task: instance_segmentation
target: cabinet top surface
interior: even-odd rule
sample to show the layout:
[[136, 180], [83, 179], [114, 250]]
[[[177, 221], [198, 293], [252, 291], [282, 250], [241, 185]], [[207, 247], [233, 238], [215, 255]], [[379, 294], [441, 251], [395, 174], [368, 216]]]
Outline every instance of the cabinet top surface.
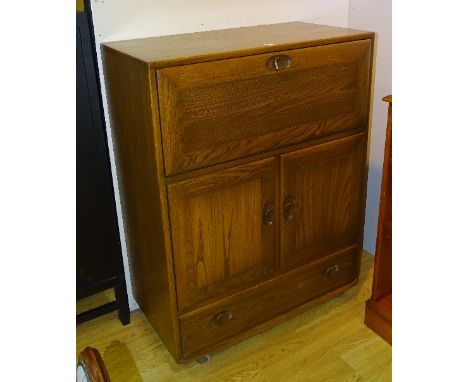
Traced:
[[308, 47], [355, 40], [373, 38], [374, 33], [345, 28], [335, 27], [302, 22], [285, 23], [265, 25], [173, 35], [104, 43], [103, 46], [130, 56], [151, 66], [157, 68], [235, 57]]

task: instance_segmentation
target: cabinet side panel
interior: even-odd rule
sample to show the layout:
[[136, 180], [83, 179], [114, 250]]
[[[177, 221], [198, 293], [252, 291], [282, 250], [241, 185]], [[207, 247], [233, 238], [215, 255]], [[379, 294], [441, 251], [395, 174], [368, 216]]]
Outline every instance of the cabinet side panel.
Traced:
[[372, 100], [374, 96], [375, 68], [376, 53], [375, 44], [375, 35], [372, 34], [370, 50], [370, 54], [368, 58], [369, 62], [369, 69], [367, 75], [367, 84], [368, 88], [367, 97], [362, 101], [365, 102], [367, 119], [366, 124], [366, 133], [363, 144], [366, 146], [366, 154], [363, 159], [364, 175], [362, 178], [362, 186], [361, 211], [359, 228], [360, 230], [358, 244], [359, 251], [358, 252], [358, 260], [356, 263], [356, 267], [355, 271], [359, 278], [360, 274], [364, 235], [365, 215], [367, 195], [367, 185], [369, 169], [370, 143], [370, 139], [372, 120], [371, 121], [372, 109]]
[[165, 187], [162, 172], [162, 158], [156, 88], [151, 87], [154, 83], [150, 69], [144, 64], [103, 46], [104, 69], [108, 98], [112, 133], [115, 144], [119, 186], [121, 195], [125, 230], [132, 277], [132, 287], [137, 301], [149, 321], [154, 327], [169, 350], [176, 359], [180, 359], [180, 345], [170, 240]]

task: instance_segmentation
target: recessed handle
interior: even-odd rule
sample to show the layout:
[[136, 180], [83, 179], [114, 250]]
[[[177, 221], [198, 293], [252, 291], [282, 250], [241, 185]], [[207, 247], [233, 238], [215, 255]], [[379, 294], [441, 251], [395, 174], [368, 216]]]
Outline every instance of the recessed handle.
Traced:
[[289, 196], [284, 199], [283, 204], [283, 217], [287, 220], [291, 220], [294, 218], [295, 214], [295, 203], [294, 199], [290, 196]]
[[278, 56], [273, 56], [268, 59], [266, 64], [269, 69], [276, 70], [281, 70], [286, 68], [290, 66], [291, 64], [291, 60], [290, 56], [286, 55], [276, 55]]
[[339, 265], [337, 264], [330, 266], [326, 269], [325, 273], [328, 278], [331, 278], [335, 276], [336, 274], [340, 269]]
[[216, 314], [212, 317], [211, 322], [215, 323], [216, 324], [222, 324], [232, 319], [232, 312], [230, 311], [223, 311]]
[[274, 221], [275, 214], [275, 210], [273, 205], [271, 202], [267, 202], [264, 207], [263, 212], [263, 222], [268, 226], [269, 226], [273, 225]]

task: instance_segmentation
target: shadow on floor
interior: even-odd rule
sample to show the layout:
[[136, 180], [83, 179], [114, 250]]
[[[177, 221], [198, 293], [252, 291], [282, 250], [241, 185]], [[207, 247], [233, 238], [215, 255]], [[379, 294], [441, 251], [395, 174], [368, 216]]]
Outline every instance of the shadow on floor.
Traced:
[[110, 376], [112, 382], [143, 382], [134, 359], [131, 354], [131, 353], [125, 344], [117, 340], [111, 342], [102, 353], [102, 357]]

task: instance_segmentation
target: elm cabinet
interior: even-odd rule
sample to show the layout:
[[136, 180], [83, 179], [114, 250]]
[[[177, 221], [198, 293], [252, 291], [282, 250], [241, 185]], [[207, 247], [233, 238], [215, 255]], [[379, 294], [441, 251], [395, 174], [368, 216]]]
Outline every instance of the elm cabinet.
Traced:
[[168, 195], [175, 274], [178, 285], [177, 291], [179, 308], [183, 310], [193, 308], [209, 299], [233, 290], [242, 288], [272, 275], [278, 269], [277, 236], [274, 223], [276, 194], [275, 188], [277, 167], [274, 158], [267, 158], [200, 176], [168, 185]]
[[367, 166], [368, 122], [374, 33], [294, 22], [289, 23], [106, 43], [102, 47], [112, 129], [115, 145], [135, 296], [144, 313], [176, 360], [185, 362], [202, 357], [257, 333], [352, 287], [358, 281], [362, 242]]

